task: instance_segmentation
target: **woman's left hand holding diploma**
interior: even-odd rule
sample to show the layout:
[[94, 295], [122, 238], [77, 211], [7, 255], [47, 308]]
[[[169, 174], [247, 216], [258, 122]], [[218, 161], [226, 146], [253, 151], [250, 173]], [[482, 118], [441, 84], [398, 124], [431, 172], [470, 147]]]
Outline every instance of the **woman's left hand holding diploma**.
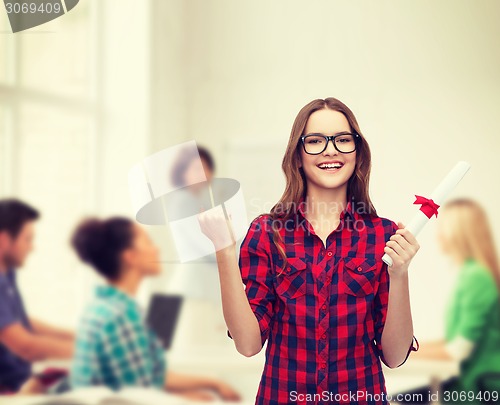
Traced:
[[406, 275], [411, 261], [419, 249], [420, 246], [415, 237], [408, 229], [405, 229], [404, 223], [398, 222], [398, 229], [395, 234], [391, 236], [384, 249], [384, 252], [390, 256], [393, 262], [393, 265], [388, 267], [389, 274], [391, 278]]

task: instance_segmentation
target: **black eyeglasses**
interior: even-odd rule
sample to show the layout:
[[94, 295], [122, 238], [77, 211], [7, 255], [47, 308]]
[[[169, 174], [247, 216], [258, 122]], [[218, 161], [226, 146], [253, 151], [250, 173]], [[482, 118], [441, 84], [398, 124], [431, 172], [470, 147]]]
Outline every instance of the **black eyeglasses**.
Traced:
[[361, 137], [356, 133], [350, 133], [346, 132], [331, 136], [327, 136], [322, 134], [314, 134], [302, 135], [301, 139], [304, 150], [307, 154], [315, 155], [323, 152], [327, 148], [328, 142], [331, 140], [336, 150], [342, 153], [351, 153], [355, 151], [358, 140]]

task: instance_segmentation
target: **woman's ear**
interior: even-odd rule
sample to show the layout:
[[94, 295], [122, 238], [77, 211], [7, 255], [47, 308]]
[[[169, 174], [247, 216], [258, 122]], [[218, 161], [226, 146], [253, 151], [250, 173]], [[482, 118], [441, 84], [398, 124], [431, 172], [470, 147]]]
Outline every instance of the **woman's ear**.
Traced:
[[121, 258], [122, 266], [125, 268], [129, 267], [134, 264], [135, 260], [136, 252], [131, 248], [126, 248], [121, 254]]

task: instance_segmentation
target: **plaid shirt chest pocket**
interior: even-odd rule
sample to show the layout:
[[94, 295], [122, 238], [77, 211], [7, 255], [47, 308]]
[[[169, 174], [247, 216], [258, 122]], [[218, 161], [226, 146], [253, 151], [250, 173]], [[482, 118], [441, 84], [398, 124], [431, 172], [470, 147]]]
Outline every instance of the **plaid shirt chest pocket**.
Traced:
[[296, 257], [288, 257], [286, 266], [280, 275], [280, 273], [283, 261], [279, 267], [278, 265], [275, 279], [275, 290], [277, 294], [285, 299], [291, 299], [293, 300], [306, 294], [307, 288], [307, 264], [304, 258]]
[[343, 259], [342, 284], [343, 293], [350, 295], [361, 297], [373, 294], [375, 289], [377, 269], [377, 260], [372, 258], [360, 257], [347, 257]]

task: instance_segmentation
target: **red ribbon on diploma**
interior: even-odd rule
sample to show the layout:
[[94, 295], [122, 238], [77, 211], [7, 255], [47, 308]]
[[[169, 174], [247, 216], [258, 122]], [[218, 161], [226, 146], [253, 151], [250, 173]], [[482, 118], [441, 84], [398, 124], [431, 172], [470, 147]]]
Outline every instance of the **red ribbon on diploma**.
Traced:
[[416, 204], [421, 204], [420, 210], [430, 219], [434, 214], [437, 217], [439, 205], [436, 204], [432, 199], [428, 199], [422, 196], [415, 195], [416, 199], [417, 200], [413, 203]]

